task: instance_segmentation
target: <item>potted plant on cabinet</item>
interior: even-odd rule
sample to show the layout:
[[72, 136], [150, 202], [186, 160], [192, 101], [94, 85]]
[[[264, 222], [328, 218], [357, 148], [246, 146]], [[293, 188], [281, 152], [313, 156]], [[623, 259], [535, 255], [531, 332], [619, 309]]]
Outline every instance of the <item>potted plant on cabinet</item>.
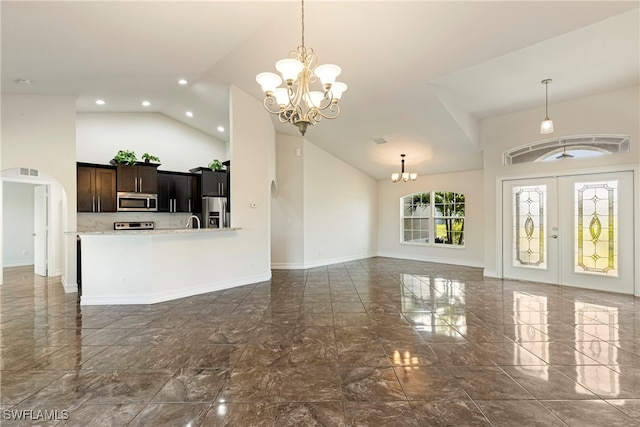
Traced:
[[156, 162], [160, 162], [160, 159], [156, 156], [145, 152], [142, 156], [142, 160], [143, 159], [145, 163]]
[[218, 171], [222, 171], [226, 168], [225, 167], [218, 159], [214, 159], [208, 166], [211, 170], [215, 172]]
[[115, 165], [117, 164], [134, 165], [137, 163], [137, 157], [134, 151], [127, 150], [119, 150], [118, 152], [110, 162]]

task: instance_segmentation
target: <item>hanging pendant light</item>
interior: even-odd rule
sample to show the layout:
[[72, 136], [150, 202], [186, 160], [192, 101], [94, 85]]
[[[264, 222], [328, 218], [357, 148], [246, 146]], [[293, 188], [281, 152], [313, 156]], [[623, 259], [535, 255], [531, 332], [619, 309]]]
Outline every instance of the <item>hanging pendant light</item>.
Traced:
[[549, 118], [548, 113], [548, 84], [552, 82], [552, 79], [544, 79], [541, 83], [545, 85], [545, 119], [541, 122], [540, 131], [541, 134], [549, 134], [554, 132], [553, 121]]
[[[313, 125], [323, 118], [333, 119], [339, 116], [340, 110], [338, 103], [342, 95], [347, 89], [347, 85], [336, 81], [336, 77], [341, 73], [341, 67], [331, 64], [317, 65], [318, 61], [312, 48], [306, 48], [304, 44], [304, 0], [301, 0], [302, 44], [294, 51], [290, 52], [289, 58], [281, 60], [276, 63], [276, 68], [282, 76], [269, 72], [260, 73], [256, 76], [256, 80], [261, 86], [265, 94], [264, 106], [267, 111], [278, 116], [280, 122], [284, 123], [288, 122], [297, 126], [303, 137], [309, 125]], [[311, 90], [310, 85], [319, 81], [322, 90]], [[286, 87], [278, 87], [284, 80]]]
[[393, 182], [397, 182], [401, 180], [405, 182], [410, 181], [416, 181], [417, 179], [417, 173], [411, 173], [405, 172], [405, 154], [401, 154], [401, 173], [393, 173], [391, 177], [391, 178]]
[[563, 152], [555, 158], [558, 159], [560, 159], [573, 158], [574, 156], [566, 152], [566, 143], [567, 142], [563, 141]]

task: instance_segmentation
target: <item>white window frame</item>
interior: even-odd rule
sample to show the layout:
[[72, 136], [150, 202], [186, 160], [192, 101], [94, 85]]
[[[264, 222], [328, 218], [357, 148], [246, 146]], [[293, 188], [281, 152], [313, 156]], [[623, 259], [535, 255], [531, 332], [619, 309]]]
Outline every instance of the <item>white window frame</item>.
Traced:
[[[465, 208], [465, 215], [444, 216], [438, 214], [435, 202], [437, 193], [449, 193], [458, 194], [464, 197], [464, 194], [451, 191], [430, 190], [428, 191], [422, 191], [409, 194], [400, 197], [400, 245], [419, 246], [451, 248], [465, 249], [465, 234], [464, 225], [466, 217], [466, 201], [463, 201]], [[440, 243], [436, 243], [437, 229], [437, 222], [445, 219], [455, 219], [462, 220], [463, 225], [462, 236], [463, 244]], [[426, 232], [428, 240], [424, 242], [408, 241], [405, 240], [405, 221], [408, 220], [417, 220], [426, 221], [428, 225]], [[427, 215], [405, 215], [405, 198], [413, 198], [417, 195], [422, 195], [429, 194], [428, 210]], [[413, 232], [417, 230], [413, 228], [409, 229]], [[422, 229], [418, 227], [418, 232]]]

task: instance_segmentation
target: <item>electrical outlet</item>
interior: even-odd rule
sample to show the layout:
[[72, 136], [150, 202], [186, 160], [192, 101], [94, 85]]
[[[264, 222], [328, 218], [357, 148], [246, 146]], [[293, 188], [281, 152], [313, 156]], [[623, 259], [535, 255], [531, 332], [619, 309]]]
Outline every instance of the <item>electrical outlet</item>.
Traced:
[[23, 250], [22, 253], [23, 257], [24, 256], [28, 255], [28, 250]]
[[120, 284], [122, 285], [126, 285], [126, 277], [122, 276], [120, 279]]

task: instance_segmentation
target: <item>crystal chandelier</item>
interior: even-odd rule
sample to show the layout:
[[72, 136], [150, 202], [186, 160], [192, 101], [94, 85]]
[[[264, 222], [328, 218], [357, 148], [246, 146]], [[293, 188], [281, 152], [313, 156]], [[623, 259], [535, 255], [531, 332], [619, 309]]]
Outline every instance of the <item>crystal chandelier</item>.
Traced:
[[[256, 80], [261, 86], [265, 94], [264, 106], [267, 111], [278, 116], [280, 122], [284, 123], [288, 122], [297, 126], [303, 136], [309, 125], [313, 125], [323, 118], [333, 119], [339, 116], [340, 110], [338, 102], [343, 92], [347, 90], [347, 85], [343, 83], [334, 81], [341, 71], [339, 66], [331, 64], [317, 65], [317, 57], [312, 48], [306, 48], [304, 44], [304, 0], [302, 0], [301, 14], [302, 30], [302, 44], [294, 51], [290, 51], [289, 58], [280, 60], [276, 64], [276, 69], [281, 73], [282, 77], [274, 73], [264, 72], [257, 75]], [[320, 79], [322, 90], [310, 90], [310, 86], [318, 80]], [[279, 87], [284, 80], [286, 87]]]
[[397, 182], [401, 180], [405, 182], [410, 181], [416, 181], [417, 179], [417, 173], [411, 173], [405, 172], [405, 154], [401, 154], [401, 173], [393, 173], [391, 177], [391, 178], [393, 182]]

